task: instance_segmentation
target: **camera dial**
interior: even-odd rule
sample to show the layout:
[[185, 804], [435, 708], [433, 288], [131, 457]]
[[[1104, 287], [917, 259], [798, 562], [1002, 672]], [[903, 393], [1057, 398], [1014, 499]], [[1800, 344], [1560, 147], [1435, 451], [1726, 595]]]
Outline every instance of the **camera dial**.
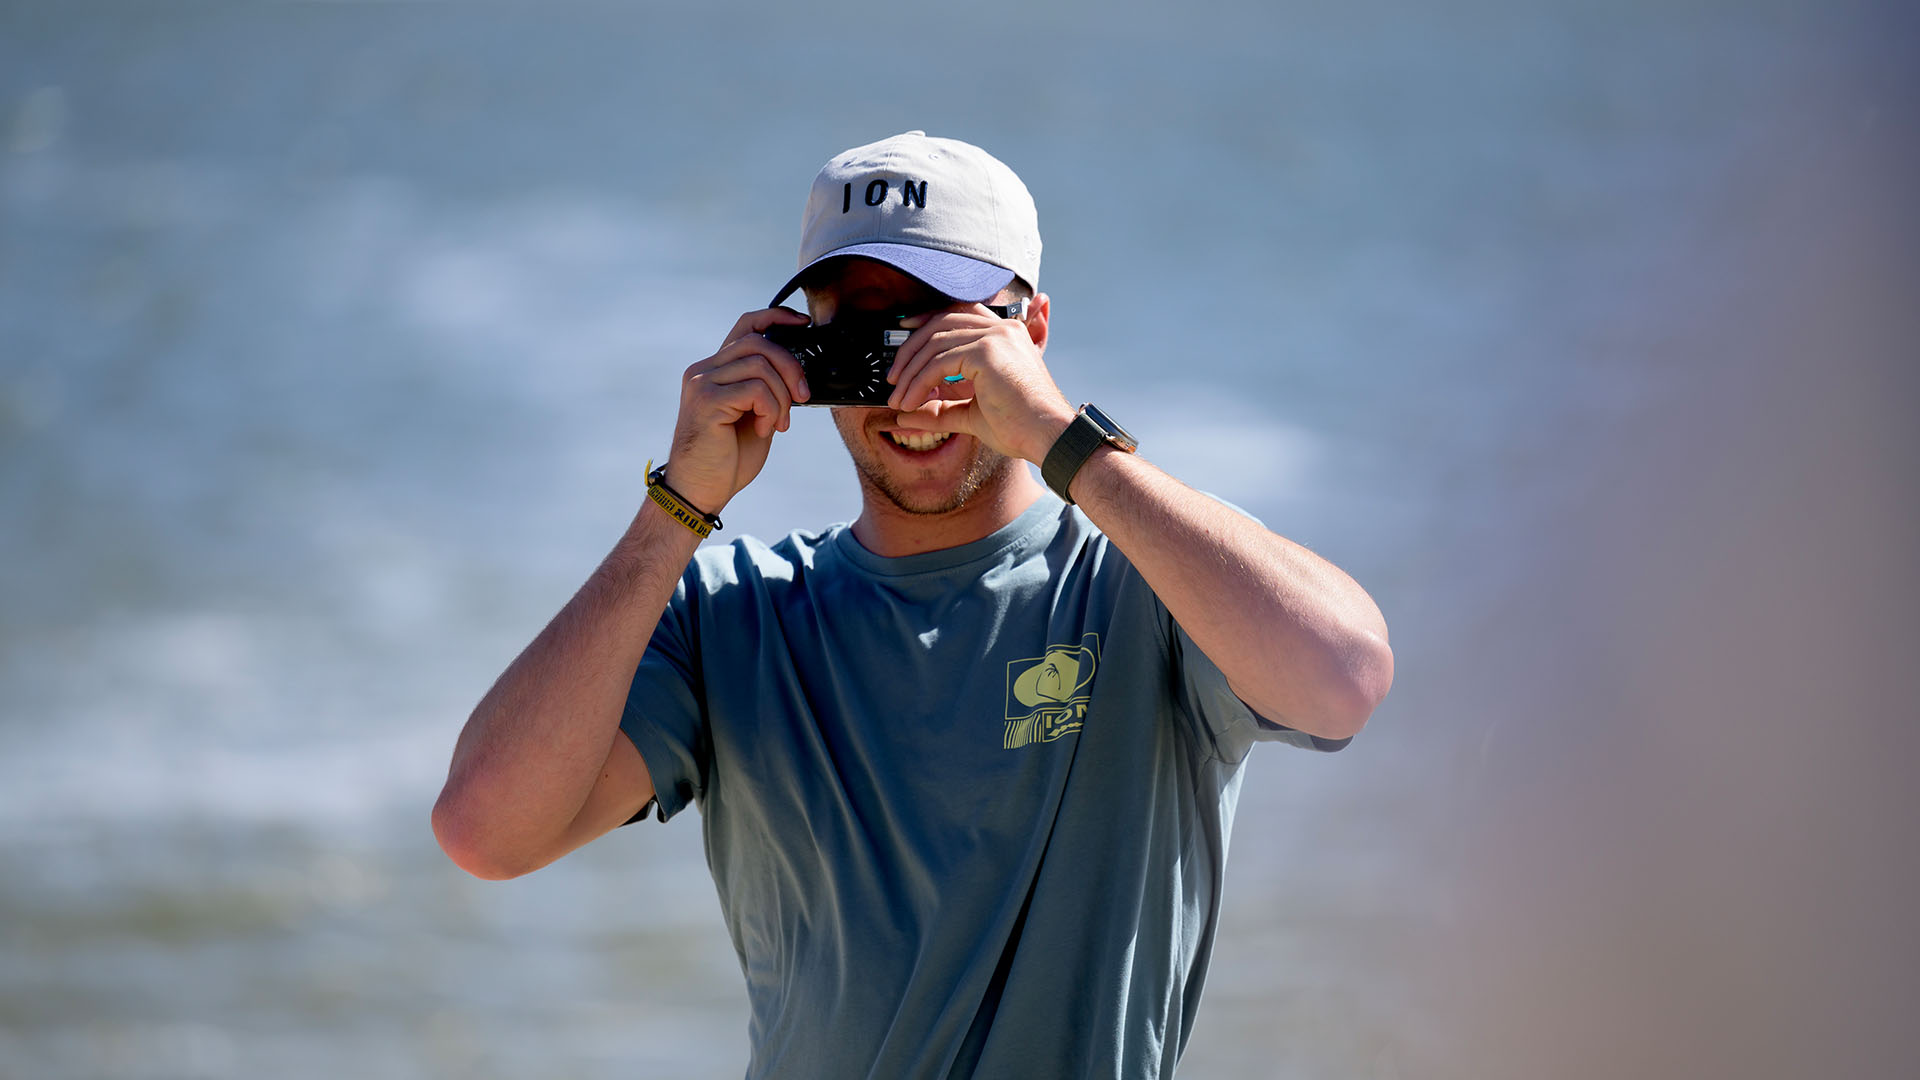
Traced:
[[897, 316], [882, 320], [850, 319], [800, 327], [777, 325], [767, 330], [766, 337], [788, 349], [800, 363], [810, 390], [810, 399], [804, 405], [876, 407], [884, 406], [891, 392], [884, 375], [911, 331], [899, 329]]

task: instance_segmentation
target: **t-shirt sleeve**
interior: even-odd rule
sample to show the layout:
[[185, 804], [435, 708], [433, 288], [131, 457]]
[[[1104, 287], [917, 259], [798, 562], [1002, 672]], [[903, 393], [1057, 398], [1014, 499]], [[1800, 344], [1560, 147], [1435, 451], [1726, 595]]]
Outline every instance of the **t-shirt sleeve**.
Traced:
[[666, 821], [703, 794], [710, 758], [698, 664], [697, 619], [688, 595], [692, 569], [681, 579], [659, 621], [635, 673], [623, 711], [621, 727], [639, 752], [654, 785], [657, 820]]
[[[1255, 741], [1279, 742], [1305, 749], [1330, 752], [1345, 748], [1353, 738], [1329, 739], [1302, 732], [1256, 713], [1231, 688], [1225, 675], [1179, 625], [1156, 595], [1153, 602], [1178, 678], [1182, 706], [1200, 722], [1224, 759], [1238, 760]], [[1209, 495], [1221, 504], [1259, 523], [1260, 519], [1232, 503]]]
[[1256, 741], [1282, 742], [1299, 748], [1329, 752], [1345, 748], [1353, 738], [1329, 739], [1299, 731], [1259, 715], [1232, 691], [1226, 676], [1168, 614], [1165, 624], [1169, 629], [1169, 647], [1177, 675], [1182, 707], [1203, 725], [1224, 759], [1236, 760]]

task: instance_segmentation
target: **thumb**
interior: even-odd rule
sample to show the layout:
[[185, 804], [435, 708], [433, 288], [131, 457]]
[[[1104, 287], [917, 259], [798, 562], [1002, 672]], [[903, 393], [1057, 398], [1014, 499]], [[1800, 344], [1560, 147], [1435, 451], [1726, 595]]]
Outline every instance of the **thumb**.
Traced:
[[896, 422], [903, 428], [914, 430], [973, 434], [973, 401], [969, 399], [961, 400], [945, 400], [935, 399], [912, 411], [896, 411]]

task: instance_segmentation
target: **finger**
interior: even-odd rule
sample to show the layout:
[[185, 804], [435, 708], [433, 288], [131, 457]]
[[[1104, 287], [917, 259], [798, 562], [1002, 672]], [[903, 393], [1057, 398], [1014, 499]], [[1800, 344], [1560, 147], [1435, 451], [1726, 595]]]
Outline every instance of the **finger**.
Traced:
[[768, 360], [786, 385], [788, 394], [792, 401], [803, 402], [810, 398], [810, 388], [805, 377], [804, 367], [788, 349], [762, 336], [752, 335], [741, 342], [756, 349], [758, 354]]
[[762, 334], [767, 328], [777, 324], [794, 325], [805, 325], [811, 321], [807, 315], [783, 306], [777, 306], [744, 313], [738, 320], [722, 344], [723, 348], [750, 334]]
[[732, 426], [737, 432], [743, 423], [750, 422], [753, 434], [760, 439], [768, 439], [780, 427], [783, 411], [770, 383], [763, 379], [750, 379], [716, 388], [709, 399], [714, 410], [710, 417], [718, 425]]
[[[925, 315], [902, 320], [901, 327], [914, 330], [908, 339], [900, 345], [896, 351], [894, 359], [884, 376], [887, 382], [896, 385], [900, 382], [902, 372], [907, 365], [911, 364], [924, 345], [928, 335], [922, 332], [925, 325]], [[916, 323], [912, 328], [907, 326], [908, 322]]]
[[749, 334], [763, 333], [766, 329], [776, 324], [803, 325], [811, 321], [805, 314], [783, 306], [778, 306], [744, 313], [739, 319], [723, 344], [730, 344]]
[[697, 429], [703, 431], [723, 430], [738, 435], [742, 422], [751, 420], [755, 434], [763, 436], [770, 435], [779, 412], [779, 402], [768, 382], [762, 379], [747, 379], [736, 383], [721, 385], [703, 383], [697, 387], [697, 396], [689, 403], [688, 414]]
[[810, 390], [804, 376], [804, 371], [798, 360], [786, 349], [759, 335], [749, 335], [724, 347], [720, 351], [690, 367], [686, 373], [687, 378], [706, 377], [717, 371], [730, 368], [745, 358], [765, 362], [770, 376], [781, 383], [788, 399], [804, 401], [810, 397]]
[[982, 337], [978, 330], [970, 328], [965, 330], [943, 331], [932, 336], [901, 374], [901, 378], [889, 403], [897, 409], [910, 411], [929, 401], [942, 396], [947, 382], [972, 379]]
[[910, 329], [918, 327], [946, 315], [969, 315], [992, 320], [998, 320], [992, 309], [981, 303], [957, 301], [947, 307], [901, 319], [901, 326]]
[[957, 304], [949, 308], [901, 319], [899, 324], [901, 328], [916, 331], [896, 354], [895, 364], [889, 368], [888, 381], [898, 383], [900, 366], [915, 356], [930, 335], [944, 329], [956, 329], [956, 323], [949, 316], [972, 316], [974, 321], [958, 325], [977, 325], [982, 319], [988, 324], [999, 321], [990, 310], [980, 304]]
[[789, 388], [779, 372], [767, 358], [757, 353], [745, 353], [704, 373], [698, 378], [706, 387], [719, 388], [750, 382], [756, 382], [765, 385], [775, 405], [772, 415], [781, 430], [785, 430], [788, 413], [791, 403]]
[[762, 374], [753, 374], [742, 378], [739, 383], [726, 385], [742, 385], [761, 388], [770, 404], [764, 415], [768, 417], [769, 430], [783, 431], [788, 430], [791, 404], [784, 387], [777, 378], [772, 378]]
[[755, 357], [765, 360], [783, 385], [785, 396], [792, 401], [806, 401], [810, 396], [810, 389], [806, 381], [803, 367], [790, 351], [760, 335], [749, 335], [724, 348], [712, 358], [703, 370], [717, 370], [746, 357]]
[[957, 315], [966, 316], [994, 323], [1004, 321], [994, 311], [983, 303], [957, 303], [948, 309], [947, 313]]
[[915, 430], [974, 434], [973, 421], [976, 414], [973, 400], [968, 398], [955, 400], [932, 400], [912, 412], [896, 412], [896, 422], [900, 427]]
[[[935, 324], [929, 324], [916, 330], [906, 343], [902, 345], [888, 374], [896, 387], [889, 397], [889, 405], [897, 409], [915, 407], [906, 403], [906, 392], [930, 365], [944, 365], [943, 355], [960, 341], [949, 334], [936, 331]], [[942, 374], [952, 374], [956, 371], [943, 371]]]

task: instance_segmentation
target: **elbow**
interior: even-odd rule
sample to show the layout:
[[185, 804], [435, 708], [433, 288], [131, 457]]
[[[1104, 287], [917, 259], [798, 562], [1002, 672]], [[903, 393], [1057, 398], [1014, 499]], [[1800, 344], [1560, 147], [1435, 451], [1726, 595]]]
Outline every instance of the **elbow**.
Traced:
[[1355, 647], [1356, 658], [1351, 668], [1356, 696], [1364, 705], [1366, 714], [1370, 714], [1390, 692], [1394, 676], [1394, 655], [1383, 630], [1378, 634], [1367, 632], [1361, 634], [1359, 644]]
[[522, 876], [536, 868], [538, 864], [528, 860], [516, 858], [497, 844], [489, 842], [492, 832], [481, 818], [464, 806], [451, 784], [442, 793], [431, 814], [432, 831], [441, 849], [457, 867], [479, 879], [493, 881], [506, 880]]
[[1310, 722], [1288, 723], [1288, 726], [1325, 740], [1337, 741], [1351, 739], [1363, 729], [1374, 707], [1363, 693], [1337, 694], [1329, 693]]
[[1362, 730], [1374, 711], [1390, 690], [1393, 678], [1393, 654], [1384, 637], [1370, 632], [1361, 632], [1345, 647], [1330, 657], [1317, 681], [1317, 691], [1308, 699], [1312, 704], [1290, 717], [1284, 710], [1280, 713], [1286, 725], [1323, 739], [1342, 740], [1354, 737]]
[[1358, 733], [1391, 689], [1394, 672], [1394, 660], [1391, 648], [1383, 635], [1363, 631], [1349, 650], [1344, 667], [1338, 712], [1343, 733], [1335, 737], [1349, 737]]

